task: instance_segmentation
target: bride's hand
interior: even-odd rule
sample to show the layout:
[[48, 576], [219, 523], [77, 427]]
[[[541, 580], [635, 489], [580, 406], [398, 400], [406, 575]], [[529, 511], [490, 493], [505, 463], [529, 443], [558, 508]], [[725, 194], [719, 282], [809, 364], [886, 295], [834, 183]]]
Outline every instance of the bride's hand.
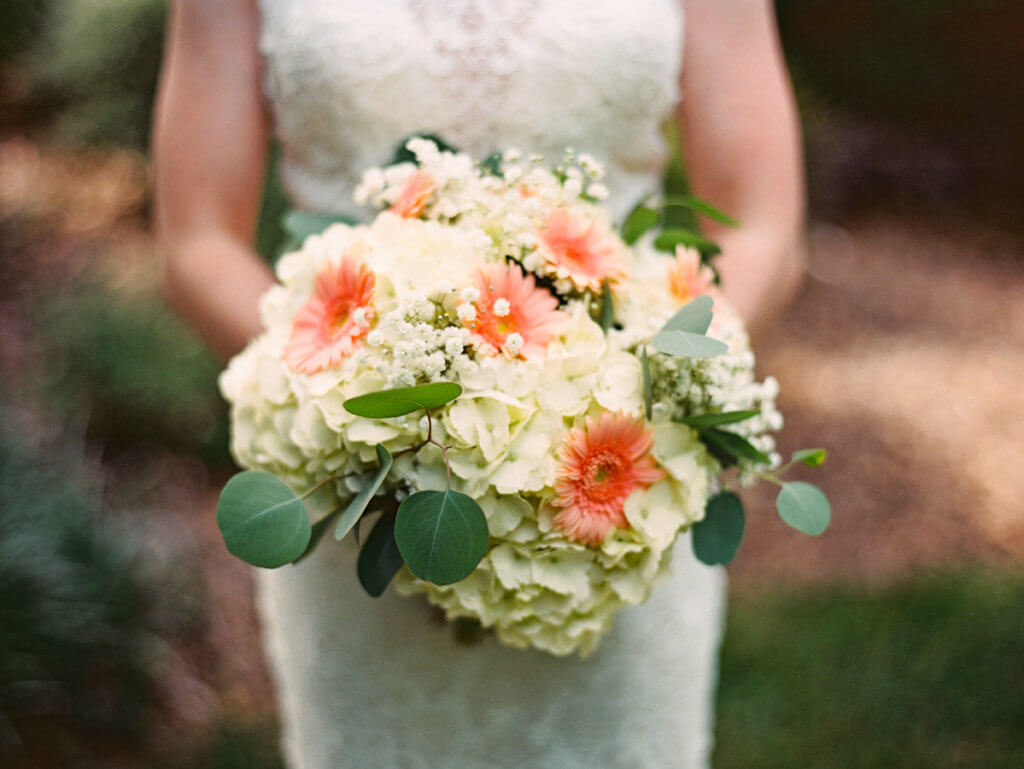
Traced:
[[784, 307], [798, 287], [804, 271], [803, 249], [804, 203], [803, 176], [797, 114], [778, 39], [772, 3], [767, 0], [686, 0], [686, 28], [679, 122], [690, 180], [695, 194], [736, 218], [742, 226], [734, 231], [706, 221], [706, 230], [723, 248], [716, 264], [722, 276], [724, 292], [756, 332]]
[[154, 129], [155, 217], [160, 246], [166, 260], [165, 289], [169, 302], [192, 323], [217, 353], [228, 358], [261, 330], [257, 313], [258, 298], [272, 282], [272, 275], [251, 248], [264, 181], [266, 130], [260, 84], [257, 12], [253, 0], [179, 0], [172, 5]]

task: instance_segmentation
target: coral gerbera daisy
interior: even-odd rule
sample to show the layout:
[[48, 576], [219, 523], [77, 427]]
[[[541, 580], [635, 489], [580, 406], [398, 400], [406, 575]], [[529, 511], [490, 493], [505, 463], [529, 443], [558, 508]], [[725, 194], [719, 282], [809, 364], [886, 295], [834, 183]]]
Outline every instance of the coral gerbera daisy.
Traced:
[[339, 366], [342, 360], [357, 349], [361, 339], [369, 332], [375, 312], [373, 301], [375, 282], [374, 272], [351, 256], [344, 255], [339, 265], [330, 265], [317, 276], [313, 295], [299, 310], [294, 319], [290, 338], [284, 349], [285, 360], [292, 369], [300, 373], [311, 374]]
[[496, 355], [504, 354], [510, 357], [531, 357], [544, 355], [548, 345], [560, 331], [566, 320], [565, 313], [557, 309], [558, 302], [550, 292], [536, 286], [534, 276], [526, 275], [517, 263], [489, 264], [480, 268], [475, 282], [480, 296], [474, 300], [474, 313], [462, 313], [464, 325], [472, 330], [473, 339], [485, 349], [493, 349]]
[[425, 208], [431, 195], [436, 191], [437, 187], [435, 180], [430, 174], [422, 170], [417, 170], [410, 175], [399, 193], [398, 197], [392, 205], [390, 210], [404, 218], [414, 218], [420, 215]]
[[616, 235], [602, 222], [590, 218], [580, 208], [559, 206], [549, 212], [543, 228], [536, 233], [539, 251], [558, 278], [567, 278], [579, 289], [600, 290], [605, 279], [615, 283], [627, 279], [629, 272], [623, 259], [623, 245]]
[[553, 525], [562, 530], [568, 539], [587, 545], [603, 544], [612, 528], [630, 528], [624, 513], [625, 500], [635, 491], [643, 489], [664, 477], [650, 453], [654, 437], [641, 420], [622, 414], [603, 412], [598, 420], [587, 417], [586, 429], [574, 428], [567, 434], [559, 452], [560, 465], [556, 476], [554, 505], [563, 509], [553, 518]]
[[714, 273], [710, 267], [701, 264], [701, 255], [696, 249], [683, 246], [678, 246], [676, 250], [676, 261], [668, 267], [667, 275], [670, 289], [673, 295], [685, 303], [707, 292], [714, 279]]

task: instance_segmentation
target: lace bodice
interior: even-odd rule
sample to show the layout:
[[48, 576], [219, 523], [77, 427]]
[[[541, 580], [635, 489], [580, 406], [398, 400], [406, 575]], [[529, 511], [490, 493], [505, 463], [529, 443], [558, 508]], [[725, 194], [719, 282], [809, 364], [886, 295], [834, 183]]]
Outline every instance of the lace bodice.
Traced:
[[263, 19], [261, 45], [265, 60], [265, 86], [283, 153], [282, 177], [296, 204], [309, 209], [355, 212], [350, 193], [364, 168], [387, 162], [400, 140], [419, 133], [432, 133], [479, 157], [509, 145], [558, 159], [566, 147], [591, 153], [607, 163], [612, 207], [622, 214], [643, 195], [656, 189], [667, 154], [661, 128], [676, 103], [682, 40], [681, 0], [373, 0], [261, 0]]

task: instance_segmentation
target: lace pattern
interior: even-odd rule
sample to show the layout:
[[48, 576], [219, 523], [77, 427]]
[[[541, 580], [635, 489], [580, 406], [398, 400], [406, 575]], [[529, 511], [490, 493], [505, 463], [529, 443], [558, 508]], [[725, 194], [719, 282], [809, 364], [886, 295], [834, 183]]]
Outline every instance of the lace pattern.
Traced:
[[567, 146], [592, 153], [608, 163], [608, 185], [616, 195], [610, 203], [619, 214], [627, 211], [643, 194], [655, 190], [667, 155], [661, 127], [677, 101], [682, 31], [680, 0], [634, 0], [628, 4], [585, 0], [380, 0], [371, 3], [337, 0], [262, 0], [266, 89], [283, 152], [282, 176], [296, 203], [306, 208], [354, 213], [350, 192], [363, 168], [386, 162], [400, 140], [416, 133], [434, 133], [478, 156], [507, 145], [557, 158]]

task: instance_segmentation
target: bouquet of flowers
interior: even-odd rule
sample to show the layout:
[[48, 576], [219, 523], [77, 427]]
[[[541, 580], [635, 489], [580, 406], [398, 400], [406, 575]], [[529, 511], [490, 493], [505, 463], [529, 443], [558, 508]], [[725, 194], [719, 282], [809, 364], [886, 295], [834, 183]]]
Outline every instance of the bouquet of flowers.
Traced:
[[[232, 407], [233, 453], [246, 470], [228, 481], [217, 509], [228, 550], [255, 565], [274, 568], [303, 558], [326, 534], [359, 536], [360, 521], [377, 516], [361, 543], [356, 569], [363, 588], [377, 596], [393, 581], [402, 594], [422, 594], [450, 619], [471, 618], [507, 644], [563, 654], [592, 652], [620, 607], [643, 602], [668, 568], [675, 538], [691, 528], [696, 556], [710, 564], [725, 563], [734, 556], [743, 532], [744, 508], [728, 485], [762, 477], [781, 485], [777, 508], [786, 522], [813, 535], [824, 530], [830, 515], [827, 499], [809, 483], [779, 481], [773, 432], [781, 428], [775, 380], [756, 381], [749, 342], [739, 317], [714, 290], [713, 246], [689, 229], [659, 229], [664, 205], [682, 205], [727, 222], [727, 217], [695, 199], [648, 201], [634, 210], [618, 234], [600, 201], [607, 195], [598, 161], [569, 153], [556, 168], [511, 150], [479, 162], [423, 138], [407, 143], [410, 160], [367, 171], [356, 193], [357, 202], [379, 210], [369, 225], [331, 224], [279, 260], [276, 284], [260, 303], [265, 332], [232, 360], [220, 383]], [[799, 451], [791, 463], [820, 464], [823, 450]]]

